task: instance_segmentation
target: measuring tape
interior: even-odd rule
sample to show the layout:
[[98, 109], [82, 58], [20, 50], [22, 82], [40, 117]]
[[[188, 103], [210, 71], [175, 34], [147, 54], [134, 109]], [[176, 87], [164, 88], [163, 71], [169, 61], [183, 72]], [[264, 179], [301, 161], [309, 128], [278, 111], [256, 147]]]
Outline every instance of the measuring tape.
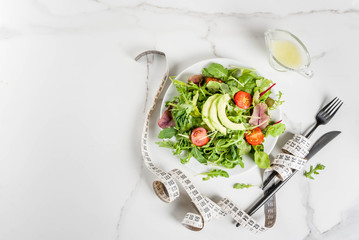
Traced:
[[295, 135], [292, 139], [287, 141], [285, 145], [282, 148], [283, 153], [279, 153], [275, 158], [271, 166], [272, 169], [277, 172], [277, 176], [283, 181], [291, 175], [293, 169], [297, 170], [301, 170], [303, 168], [307, 161], [304, 157], [309, 153], [310, 143], [309, 139], [301, 135]]
[[[153, 183], [153, 187], [154, 191], [159, 198], [166, 203], [170, 203], [180, 196], [179, 188], [177, 182], [182, 186], [191, 199], [196, 211], [186, 213], [181, 223], [190, 230], [198, 231], [202, 230], [205, 225], [214, 218], [218, 218], [226, 215], [230, 216], [243, 227], [257, 233], [263, 232], [270, 228], [275, 224], [276, 214], [276, 204], [274, 195], [264, 206], [265, 220], [265, 226], [261, 225], [244, 211], [237, 207], [236, 204], [226, 197], [216, 203], [211, 200], [199, 192], [198, 190], [186, 175], [180, 169], [174, 169], [167, 172], [155, 166], [149, 154], [148, 142], [149, 124], [150, 118], [156, 106], [159, 96], [162, 91], [169, 74], [169, 69], [165, 53], [151, 49], [140, 54], [134, 59], [137, 61], [144, 56], [152, 54], [164, 56], [166, 63], [166, 70], [155, 96], [152, 105], [145, 115], [145, 121], [142, 133], [141, 149], [144, 162], [146, 166], [157, 178]], [[283, 148], [284, 153], [278, 154], [272, 165], [272, 169], [276, 171], [281, 179], [285, 179], [291, 171], [291, 169], [298, 169], [304, 166], [305, 162], [304, 158], [308, 151], [310, 144], [307, 138], [300, 135], [295, 135], [293, 139], [288, 141]], [[265, 171], [264, 176], [264, 180], [270, 173], [270, 171]]]

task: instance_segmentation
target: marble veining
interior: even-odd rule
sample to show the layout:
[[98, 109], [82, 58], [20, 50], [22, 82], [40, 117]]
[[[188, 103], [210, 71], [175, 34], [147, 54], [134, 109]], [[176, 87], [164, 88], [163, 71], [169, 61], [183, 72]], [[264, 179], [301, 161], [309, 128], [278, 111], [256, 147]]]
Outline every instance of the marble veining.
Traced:
[[[359, 114], [353, 111], [358, 103], [356, 74], [359, 52], [357, 45], [359, 41], [359, 10], [357, 1], [326, 2], [296, 1], [290, 2], [279, 0], [271, 2], [229, 0], [220, 5], [214, 1], [128, 1], [96, 0], [64, 1], [25, 0], [21, 1], [2, 1], [0, 7], [0, 139], [0, 239], [14, 240], [21, 239], [140, 239], [145, 238], [169, 239], [231, 239], [238, 237], [250, 240], [259, 238], [305, 240], [359, 239], [359, 193], [356, 186], [359, 164], [356, 158]], [[165, 204], [156, 197], [151, 188], [153, 176], [144, 166], [139, 152], [140, 136], [144, 114], [151, 103], [163, 70], [156, 57], [147, 56], [136, 63], [133, 58], [141, 52], [150, 49], [164, 51], [169, 61], [170, 75], [175, 75], [197, 61], [215, 57], [225, 57], [242, 60], [258, 68], [263, 75], [277, 82], [278, 89], [284, 93], [285, 103], [282, 107], [283, 122], [287, 125], [287, 134], [280, 139], [273, 152], [280, 151], [280, 144], [292, 133], [305, 132], [314, 122], [314, 115], [323, 103], [337, 95], [346, 102], [331, 123], [318, 129], [313, 136], [313, 142], [327, 131], [339, 130], [343, 133], [308, 164], [324, 163], [327, 168], [312, 180], [306, 179], [300, 172], [292, 179], [290, 185], [278, 193], [278, 218], [275, 227], [260, 237], [234, 227], [229, 218], [212, 221], [201, 233], [194, 233], [181, 226], [179, 219], [190, 204], [184, 195], [178, 203]], [[269, 66], [263, 44], [263, 32], [269, 28], [284, 28], [302, 37], [310, 52], [315, 76], [310, 81], [294, 73], [276, 72]], [[156, 124], [163, 93], [150, 122], [151, 157], [162, 167], [171, 169], [177, 159], [170, 153], [158, 148], [156, 144], [159, 129]], [[227, 193], [245, 207], [258, 196], [258, 191], [252, 189], [236, 191], [229, 189]], [[226, 188], [233, 182], [260, 182], [260, 169], [231, 179], [222, 188]], [[193, 177], [200, 190], [204, 189], [215, 198], [221, 198], [215, 190], [208, 192], [205, 184]]]
[[142, 162], [141, 164], [140, 171], [139, 169], [140, 174], [136, 183], [130, 194], [127, 197], [124, 203], [121, 208], [118, 219], [116, 227], [116, 238], [114, 239], [123, 239], [119, 237], [121, 237], [122, 227], [122, 221], [126, 221], [124, 220], [127, 209], [127, 206], [132, 203], [131, 202], [135, 196], [136, 192], [139, 191], [139, 187], [141, 183], [143, 180], [144, 169], [144, 165]]

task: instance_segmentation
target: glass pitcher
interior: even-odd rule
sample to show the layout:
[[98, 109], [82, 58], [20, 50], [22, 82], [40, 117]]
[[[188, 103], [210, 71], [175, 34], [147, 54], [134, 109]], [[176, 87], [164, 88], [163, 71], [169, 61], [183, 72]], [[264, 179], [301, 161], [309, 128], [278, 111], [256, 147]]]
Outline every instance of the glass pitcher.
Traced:
[[313, 71], [308, 68], [311, 62], [311, 59], [307, 49], [303, 43], [294, 35], [287, 31], [278, 29], [272, 29], [265, 32], [265, 40], [266, 46], [268, 53], [270, 65], [275, 69], [279, 71], [294, 71], [299, 73], [308, 78], [311, 78], [313, 75]]

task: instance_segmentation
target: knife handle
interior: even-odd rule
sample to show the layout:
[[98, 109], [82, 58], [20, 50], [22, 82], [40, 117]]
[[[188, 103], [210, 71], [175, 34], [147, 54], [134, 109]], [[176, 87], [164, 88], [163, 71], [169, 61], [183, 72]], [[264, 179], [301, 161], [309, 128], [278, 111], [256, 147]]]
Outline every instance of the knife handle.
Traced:
[[281, 187], [296, 173], [299, 171], [297, 170], [295, 170], [294, 172], [283, 181], [278, 182], [278, 183], [273, 185], [266, 190], [265, 189], [264, 195], [260, 200], [256, 202], [256, 204], [251, 207], [247, 212], [250, 216], [252, 215], [266, 203]]
[[[252, 216], [252, 215], [262, 207], [281, 187], [285, 185], [285, 184], [294, 174], [298, 172], [296, 169], [295, 171], [283, 181], [281, 181], [273, 185], [266, 190], [264, 191], [264, 195], [248, 210], [247, 211], [248, 215]], [[241, 225], [238, 223], [237, 222], [236, 227], [238, 227]]]

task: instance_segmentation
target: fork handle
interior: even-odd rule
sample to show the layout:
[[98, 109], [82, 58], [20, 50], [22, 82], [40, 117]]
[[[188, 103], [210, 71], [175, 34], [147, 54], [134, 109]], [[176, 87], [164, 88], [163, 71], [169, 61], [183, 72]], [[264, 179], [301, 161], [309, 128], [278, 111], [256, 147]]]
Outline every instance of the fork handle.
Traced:
[[313, 128], [312, 126], [312, 129], [307, 133], [305, 137], [308, 138], [310, 138], [312, 134], [320, 124], [318, 124], [318, 121]]

